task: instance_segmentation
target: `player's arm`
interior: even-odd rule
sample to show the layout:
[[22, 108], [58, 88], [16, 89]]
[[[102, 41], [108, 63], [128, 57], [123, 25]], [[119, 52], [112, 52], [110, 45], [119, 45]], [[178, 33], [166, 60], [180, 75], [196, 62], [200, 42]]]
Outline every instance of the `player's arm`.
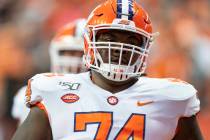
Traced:
[[175, 140], [203, 140], [203, 139], [198, 123], [195, 115], [191, 116], [193, 117], [184, 117], [179, 119], [178, 124], [177, 132], [174, 138], [172, 139]]
[[52, 133], [48, 118], [45, 112], [37, 107], [32, 107], [30, 112], [28, 116], [21, 126], [18, 129], [14, 135], [12, 139], [13, 140], [52, 140]]

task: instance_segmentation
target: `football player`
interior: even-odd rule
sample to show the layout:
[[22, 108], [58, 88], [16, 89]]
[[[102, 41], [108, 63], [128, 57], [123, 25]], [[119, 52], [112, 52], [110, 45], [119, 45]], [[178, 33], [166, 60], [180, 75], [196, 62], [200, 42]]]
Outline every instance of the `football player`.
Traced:
[[[83, 64], [82, 66], [83, 46], [83, 38], [84, 28], [86, 21], [85, 19], [79, 19], [74, 22], [72, 22], [66, 25], [57, 32], [55, 36], [52, 40], [49, 49], [51, 64], [51, 72], [60, 73], [77, 73], [85, 71]], [[12, 110], [12, 114], [14, 118], [18, 119], [20, 124], [24, 121], [28, 114], [30, 110], [30, 109], [25, 106], [25, 101], [24, 99], [27, 86], [24, 86], [19, 90], [14, 98], [14, 102]], [[68, 62], [71, 61], [71, 63]]]
[[169, 140], [173, 139], [186, 140], [198, 140], [202, 139], [197, 123], [195, 115], [199, 110], [199, 101], [196, 96], [196, 91], [193, 86], [183, 81], [175, 79], [160, 79], [141, 76], [144, 73], [149, 50], [157, 34], [152, 32], [152, 25], [148, 15], [144, 9], [133, 0], [108, 0], [96, 8], [91, 14], [88, 19], [84, 39], [85, 37], [84, 60], [85, 64], [91, 71], [79, 74], [53, 75], [39, 74], [29, 80], [27, 91], [27, 106], [31, 108], [30, 114], [14, 136], [13, 140], [38, 140], [56, 140], [60, 139], [65, 140], [132, 140]]
[[86, 21], [85, 19], [78, 19], [80, 20], [76, 20], [74, 23], [70, 23], [68, 24], [58, 32], [54, 38], [51, 43], [50, 50], [51, 66], [51, 70], [52, 72], [61, 73], [75, 73], [84, 72], [85, 70], [83, 65], [82, 58], [84, 53], [83, 51], [84, 43], [83, 38], [84, 28]]

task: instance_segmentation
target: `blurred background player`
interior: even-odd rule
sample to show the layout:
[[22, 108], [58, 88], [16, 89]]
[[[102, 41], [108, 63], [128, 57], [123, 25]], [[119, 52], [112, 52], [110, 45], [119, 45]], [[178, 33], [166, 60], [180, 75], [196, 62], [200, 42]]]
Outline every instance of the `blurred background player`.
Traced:
[[57, 34], [54, 38], [51, 43], [50, 51], [51, 65], [51, 70], [52, 72], [63, 73], [78, 73], [84, 71], [84, 65], [82, 61], [83, 54], [83, 39], [82, 37], [85, 24], [85, 19], [81, 19], [76, 21], [76, 25], [71, 23], [67, 25], [60, 31]]
[[[61, 29], [58, 32], [52, 40], [49, 49], [51, 65], [51, 72], [54, 73], [77, 73], [84, 72], [85, 70], [82, 60], [83, 52], [83, 32], [86, 20], [84, 19], [79, 19], [74, 22], [70, 23], [66, 25]], [[25, 105], [25, 95], [27, 86], [24, 86], [19, 90], [14, 98], [14, 102], [12, 110], [12, 114], [14, 118], [18, 119], [20, 124], [24, 121], [28, 114], [30, 110]]]

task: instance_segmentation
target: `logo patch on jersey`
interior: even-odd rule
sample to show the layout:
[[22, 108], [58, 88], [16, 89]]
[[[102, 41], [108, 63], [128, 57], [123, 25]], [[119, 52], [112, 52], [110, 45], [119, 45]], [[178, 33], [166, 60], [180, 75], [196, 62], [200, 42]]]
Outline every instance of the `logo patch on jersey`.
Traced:
[[64, 86], [64, 89], [74, 90], [78, 90], [78, 89], [80, 85], [80, 83], [76, 83], [66, 82], [61, 82], [58, 84], [62, 86], [63, 88]]
[[118, 98], [114, 96], [111, 96], [107, 98], [107, 102], [111, 105], [116, 105], [118, 102]]
[[155, 102], [153, 101], [137, 101], [137, 106], [144, 106], [150, 104]]
[[68, 94], [66, 94], [61, 97], [61, 100], [66, 103], [73, 103], [79, 100], [79, 96], [75, 95], [77, 94], [70, 93]]

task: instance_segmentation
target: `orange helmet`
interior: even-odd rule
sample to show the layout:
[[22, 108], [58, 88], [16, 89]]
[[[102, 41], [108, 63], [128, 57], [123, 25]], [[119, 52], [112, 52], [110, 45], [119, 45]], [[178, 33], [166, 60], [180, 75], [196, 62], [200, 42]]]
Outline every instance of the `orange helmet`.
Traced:
[[71, 73], [77, 73], [83, 71], [84, 69], [82, 61], [83, 51], [83, 42], [84, 44], [83, 37], [83, 32], [86, 20], [84, 19], [79, 19], [72, 23], [70, 23], [65, 26], [60, 30], [58, 32], [52, 40], [51, 43], [49, 53], [50, 53], [51, 65], [51, 70], [52, 72]]
[[[152, 33], [152, 25], [148, 15], [146, 11], [138, 4], [133, 0], [107, 0], [106, 2], [100, 5], [94, 9], [88, 18], [84, 36], [85, 45], [84, 52], [84, 60], [87, 68], [92, 69], [102, 74], [106, 78], [110, 80], [117, 81], [124, 81], [131, 77], [140, 76], [145, 71], [146, 65], [146, 59], [148, 55], [149, 49], [151, 45], [154, 40], [155, 34]], [[99, 30], [122, 30], [140, 35], [144, 38], [144, 42], [142, 46], [135, 46], [135, 45], [116, 42], [96, 42], [96, 36]], [[111, 51], [118, 49], [120, 52], [119, 60], [119, 64], [112, 63], [111, 56], [106, 56], [109, 58], [109, 62], [104, 62], [103, 59], [97, 49], [108, 49], [109, 53], [107, 54], [111, 54]], [[122, 65], [120, 60], [123, 55], [122, 51], [127, 51], [132, 52], [130, 58], [128, 65]], [[131, 63], [134, 54], [138, 54], [139, 57], [134, 64]]]

